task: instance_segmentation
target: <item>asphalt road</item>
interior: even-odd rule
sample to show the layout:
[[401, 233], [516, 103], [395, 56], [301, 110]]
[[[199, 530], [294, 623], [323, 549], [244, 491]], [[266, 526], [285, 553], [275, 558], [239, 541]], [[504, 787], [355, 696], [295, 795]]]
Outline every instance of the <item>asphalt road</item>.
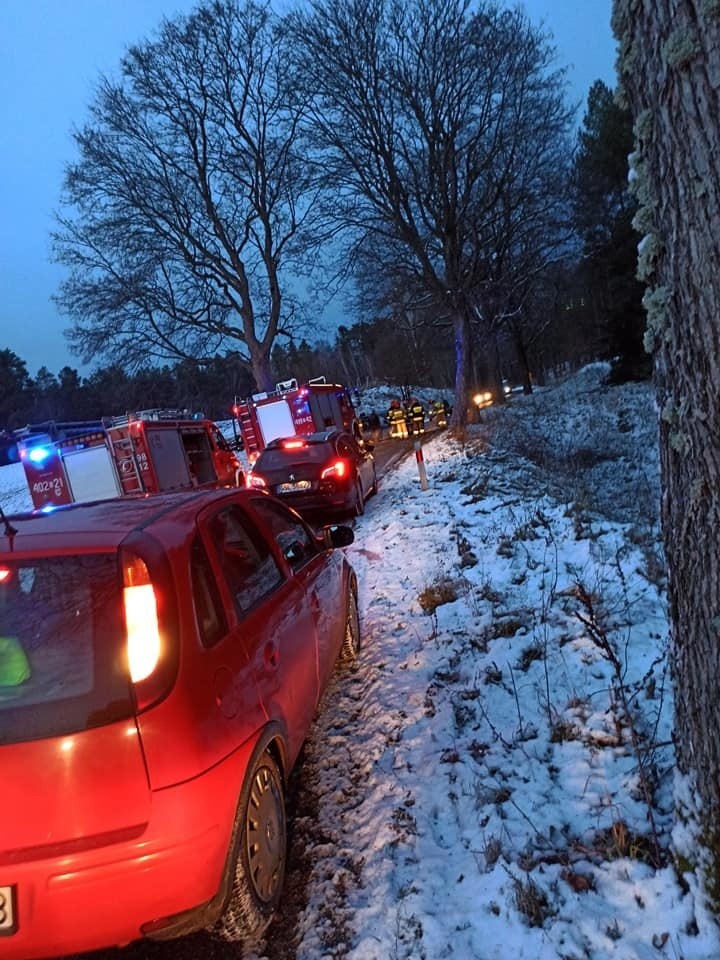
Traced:
[[375, 445], [374, 453], [378, 477], [380, 478], [391, 469], [398, 462], [414, 450], [415, 442], [419, 439], [422, 445], [439, 431], [433, 427], [418, 438], [414, 437], [406, 439], [385, 438]]

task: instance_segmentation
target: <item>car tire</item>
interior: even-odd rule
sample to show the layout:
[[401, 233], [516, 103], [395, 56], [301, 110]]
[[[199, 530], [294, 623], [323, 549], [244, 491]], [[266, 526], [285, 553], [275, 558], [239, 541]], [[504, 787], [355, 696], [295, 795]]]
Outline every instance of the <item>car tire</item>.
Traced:
[[256, 759], [247, 776], [242, 790], [233, 832], [232, 862], [234, 866], [231, 894], [223, 912], [212, 932], [224, 940], [242, 944], [247, 947], [256, 944], [269, 924], [278, 905], [283, 886], [287, 854], [287, 834], [284, 784], [278, 765], [267, 749]]
[[357, 599], [354, 589], [349, 590], [345, 623], [345, 631], [340, 656], [341, 661], [345, 666], [354, 663], [357, 659], [361, 644], [360, 628]]
[[359, 517], [363, 515], [365, 511], [365, 502], [363, 493], [361, 480], [358, 478], [356, 485], [356, 494], [353, 509], [353, 514], [355, 517]]

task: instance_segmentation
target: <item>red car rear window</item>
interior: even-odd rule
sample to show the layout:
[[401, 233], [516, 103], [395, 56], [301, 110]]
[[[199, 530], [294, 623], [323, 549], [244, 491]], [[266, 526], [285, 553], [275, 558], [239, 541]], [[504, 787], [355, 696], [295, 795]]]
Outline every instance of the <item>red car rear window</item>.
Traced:
[[0, 560], [0, 744], [68, 734], [131, 716], [133, 711], [126, 663], [117, 560], [115, 554], [49, 558], [28, 562]]

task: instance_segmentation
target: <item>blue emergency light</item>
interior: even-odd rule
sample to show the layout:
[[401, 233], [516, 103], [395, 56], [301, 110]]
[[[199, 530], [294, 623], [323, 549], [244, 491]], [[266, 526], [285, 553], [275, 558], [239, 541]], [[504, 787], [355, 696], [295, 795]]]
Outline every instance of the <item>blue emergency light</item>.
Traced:
[[30, 449], [27, 454], [29, 460], [33, 463], [39, 465], [43, 464], [51, 455], [53, 451], [51, 447], [43, 446], [38, 446]]

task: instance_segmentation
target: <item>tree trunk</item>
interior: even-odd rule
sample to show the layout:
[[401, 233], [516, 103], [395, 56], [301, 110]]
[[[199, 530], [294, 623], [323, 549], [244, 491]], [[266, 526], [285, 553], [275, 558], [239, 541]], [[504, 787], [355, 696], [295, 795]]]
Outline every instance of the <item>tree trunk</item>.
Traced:
[[453, 323], [453, 328], [455, 352], [455, 387], [453, 411], [448, 425], [450, 433], [460, 441], [464, 442], [468, 416], [468, 406], [471, 383], [470, 382], [472, 367], [471, 329], [470, 318], [466, 309], [459, 307], [455, 312]]
[[668, 590], [675, 686], [676, 814], [684, 829], [675, 830], [677, 862], [717, 916], [720, 912], [720, 626], [720, 275], [720, 125], [720, 11], [717, 4], [694, 0], [614, 0], [613, 25], [621, 45], [621, 76], [635, 117], [637, 194], [641, 204], [637, 219], [645, 233], [638, 268], [649, 286], [644, 299], [648, 315], [646, 342], [653, 350], [660, 425], [663, 531], [669, 579]]
[[271, 391], [275, 389], [276, 381], [270, 358], [270, 354], [268, 349], [256, 344], [250, 344], [251, 363], [253, 375], [256, 385], [258, 391]]
[[530, 395], [532, 392], [532, 381], [527, 350], [525, 344], [521, 331], [513, 331], [514, 343], [517, 357], [521, 366], [523, 375], [522, 379], [523, 395]]

